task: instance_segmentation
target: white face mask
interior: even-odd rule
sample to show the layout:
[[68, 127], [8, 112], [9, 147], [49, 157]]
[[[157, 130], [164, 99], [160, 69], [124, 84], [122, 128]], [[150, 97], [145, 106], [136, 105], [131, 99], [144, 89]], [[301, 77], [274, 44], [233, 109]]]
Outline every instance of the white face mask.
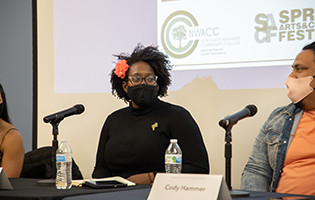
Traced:
[[288, 94], [287, 95], [295, 105], [297, 103], [299, 102], [311, 93], [311, 92], [315, 89], [310, 86], [310, 82], [312, 81], [314, 77], [312, 76], [306, 76], [308, 77], [296, 78], [288, 77], [288, 78], [285, 84], [286, 84], [288, 90]]

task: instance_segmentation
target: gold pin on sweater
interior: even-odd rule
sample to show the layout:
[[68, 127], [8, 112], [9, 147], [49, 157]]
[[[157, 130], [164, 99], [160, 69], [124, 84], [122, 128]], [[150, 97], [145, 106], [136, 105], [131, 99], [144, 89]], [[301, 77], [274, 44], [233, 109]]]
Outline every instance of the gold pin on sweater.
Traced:
[[156, 129], [158, 127], [158, 123], [156, 121], [155, 123], [151, 125], [152, 130], [155, 131], [155, 127]]

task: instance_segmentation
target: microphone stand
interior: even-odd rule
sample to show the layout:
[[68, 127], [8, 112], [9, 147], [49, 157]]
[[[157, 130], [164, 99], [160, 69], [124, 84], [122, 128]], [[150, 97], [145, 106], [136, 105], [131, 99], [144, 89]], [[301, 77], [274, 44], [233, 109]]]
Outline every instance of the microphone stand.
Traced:
[[242, 191], [236, 190], [232, 190], [231, 181], [231, 166], [232, 150], [232, 146], [231, 141], [232, 143], [232, 137], [231, 130], [233, 125], [227, 126], [219, 124], [226, 130], [225, 137], [225, 177], [227, 186], [230, 192], [230, 194], [232, 198], [249, 197], [249, 192]]
[[57, 137], [59, 133], [58, 127], [60, 122], [64, 119], [64, 115], [62, 114], [58, 115], [57, 116], [52, 122], [51, 120], [50, 124], [52, 125], [52, 133], [53, 137], [52, 144], [52, 178], [50, 179], [41, 180], [37, 181], [37, 185], [46, 186], [55, 186], [56, 178], [56, 152], [58, 148], [58, 141]]
[[231, 191], [232, 190], [231, 183], [231, 167], [232, 149], [232, 145], [231, 143], [232, 139], [231, 134], [231, 130], [229, 129], [227, 129], [225, 135], [225, 177], [228, 189]]

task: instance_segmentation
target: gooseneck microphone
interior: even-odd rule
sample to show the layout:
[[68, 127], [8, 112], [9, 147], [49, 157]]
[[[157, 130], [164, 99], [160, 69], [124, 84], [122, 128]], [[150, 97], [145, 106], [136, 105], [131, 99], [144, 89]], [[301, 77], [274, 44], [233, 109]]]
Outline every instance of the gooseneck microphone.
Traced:
[[231, 181], [231, 166], [232, 150], [232, 146], [231, 141], [232, 143], [232, 137], [231, 130], [233, 126], [234, 125], [240, 120], [244, 118], [254, 116], [257, 112], [257, 107], [254, 105], [247, 105], [245, 108], [231, 115], [226, 116], [226, 117], [219, 121], [219, 125], [225, 129], [226, 130], [225, 137], [225, 151], [224, 155], [225, 159], [225, 178], [227, 186], [230, 191], [230, 195], [233, 197], [245, 197], [249, 196], [249, 193], [244, 191], [234, 191], [232, 190]]
[[231, 115], [229, 115], [219, 121], [219, 125], [224, 128], [231, 127], [236, 124], [239, 120], [244, 119], [244, 118], [254, 116], [257, 112], [257, 107], [254, 105], [247, 105], [245, 108]]
[[47, 116], [43, 118], [43, 121], [46, 123], [57, 123], [64, 119], [66, 117], [71, 116], [76, 114], [80, 114], [84, 112], [85, 109], [83, 105], [82, 104], [78, 104], [68, 109], [61, 111], [58, 112]]

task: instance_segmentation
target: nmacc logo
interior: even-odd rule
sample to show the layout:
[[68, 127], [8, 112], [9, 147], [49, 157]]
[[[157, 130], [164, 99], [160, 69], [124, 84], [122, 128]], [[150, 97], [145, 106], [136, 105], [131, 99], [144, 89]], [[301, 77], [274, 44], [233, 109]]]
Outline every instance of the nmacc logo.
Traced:
[[175, 58], [183, 58], [188, 56], [194, 51], [198, 44], [199, 40], [197, 39], [192, 39], [187, 36], [189, 28], [198, 26], [198, 22], [193, 15], [186, 11], [176, 11], [168, 16], [164, 22], [161, 31], [161, 40], [164, 50], [171, 56]]

